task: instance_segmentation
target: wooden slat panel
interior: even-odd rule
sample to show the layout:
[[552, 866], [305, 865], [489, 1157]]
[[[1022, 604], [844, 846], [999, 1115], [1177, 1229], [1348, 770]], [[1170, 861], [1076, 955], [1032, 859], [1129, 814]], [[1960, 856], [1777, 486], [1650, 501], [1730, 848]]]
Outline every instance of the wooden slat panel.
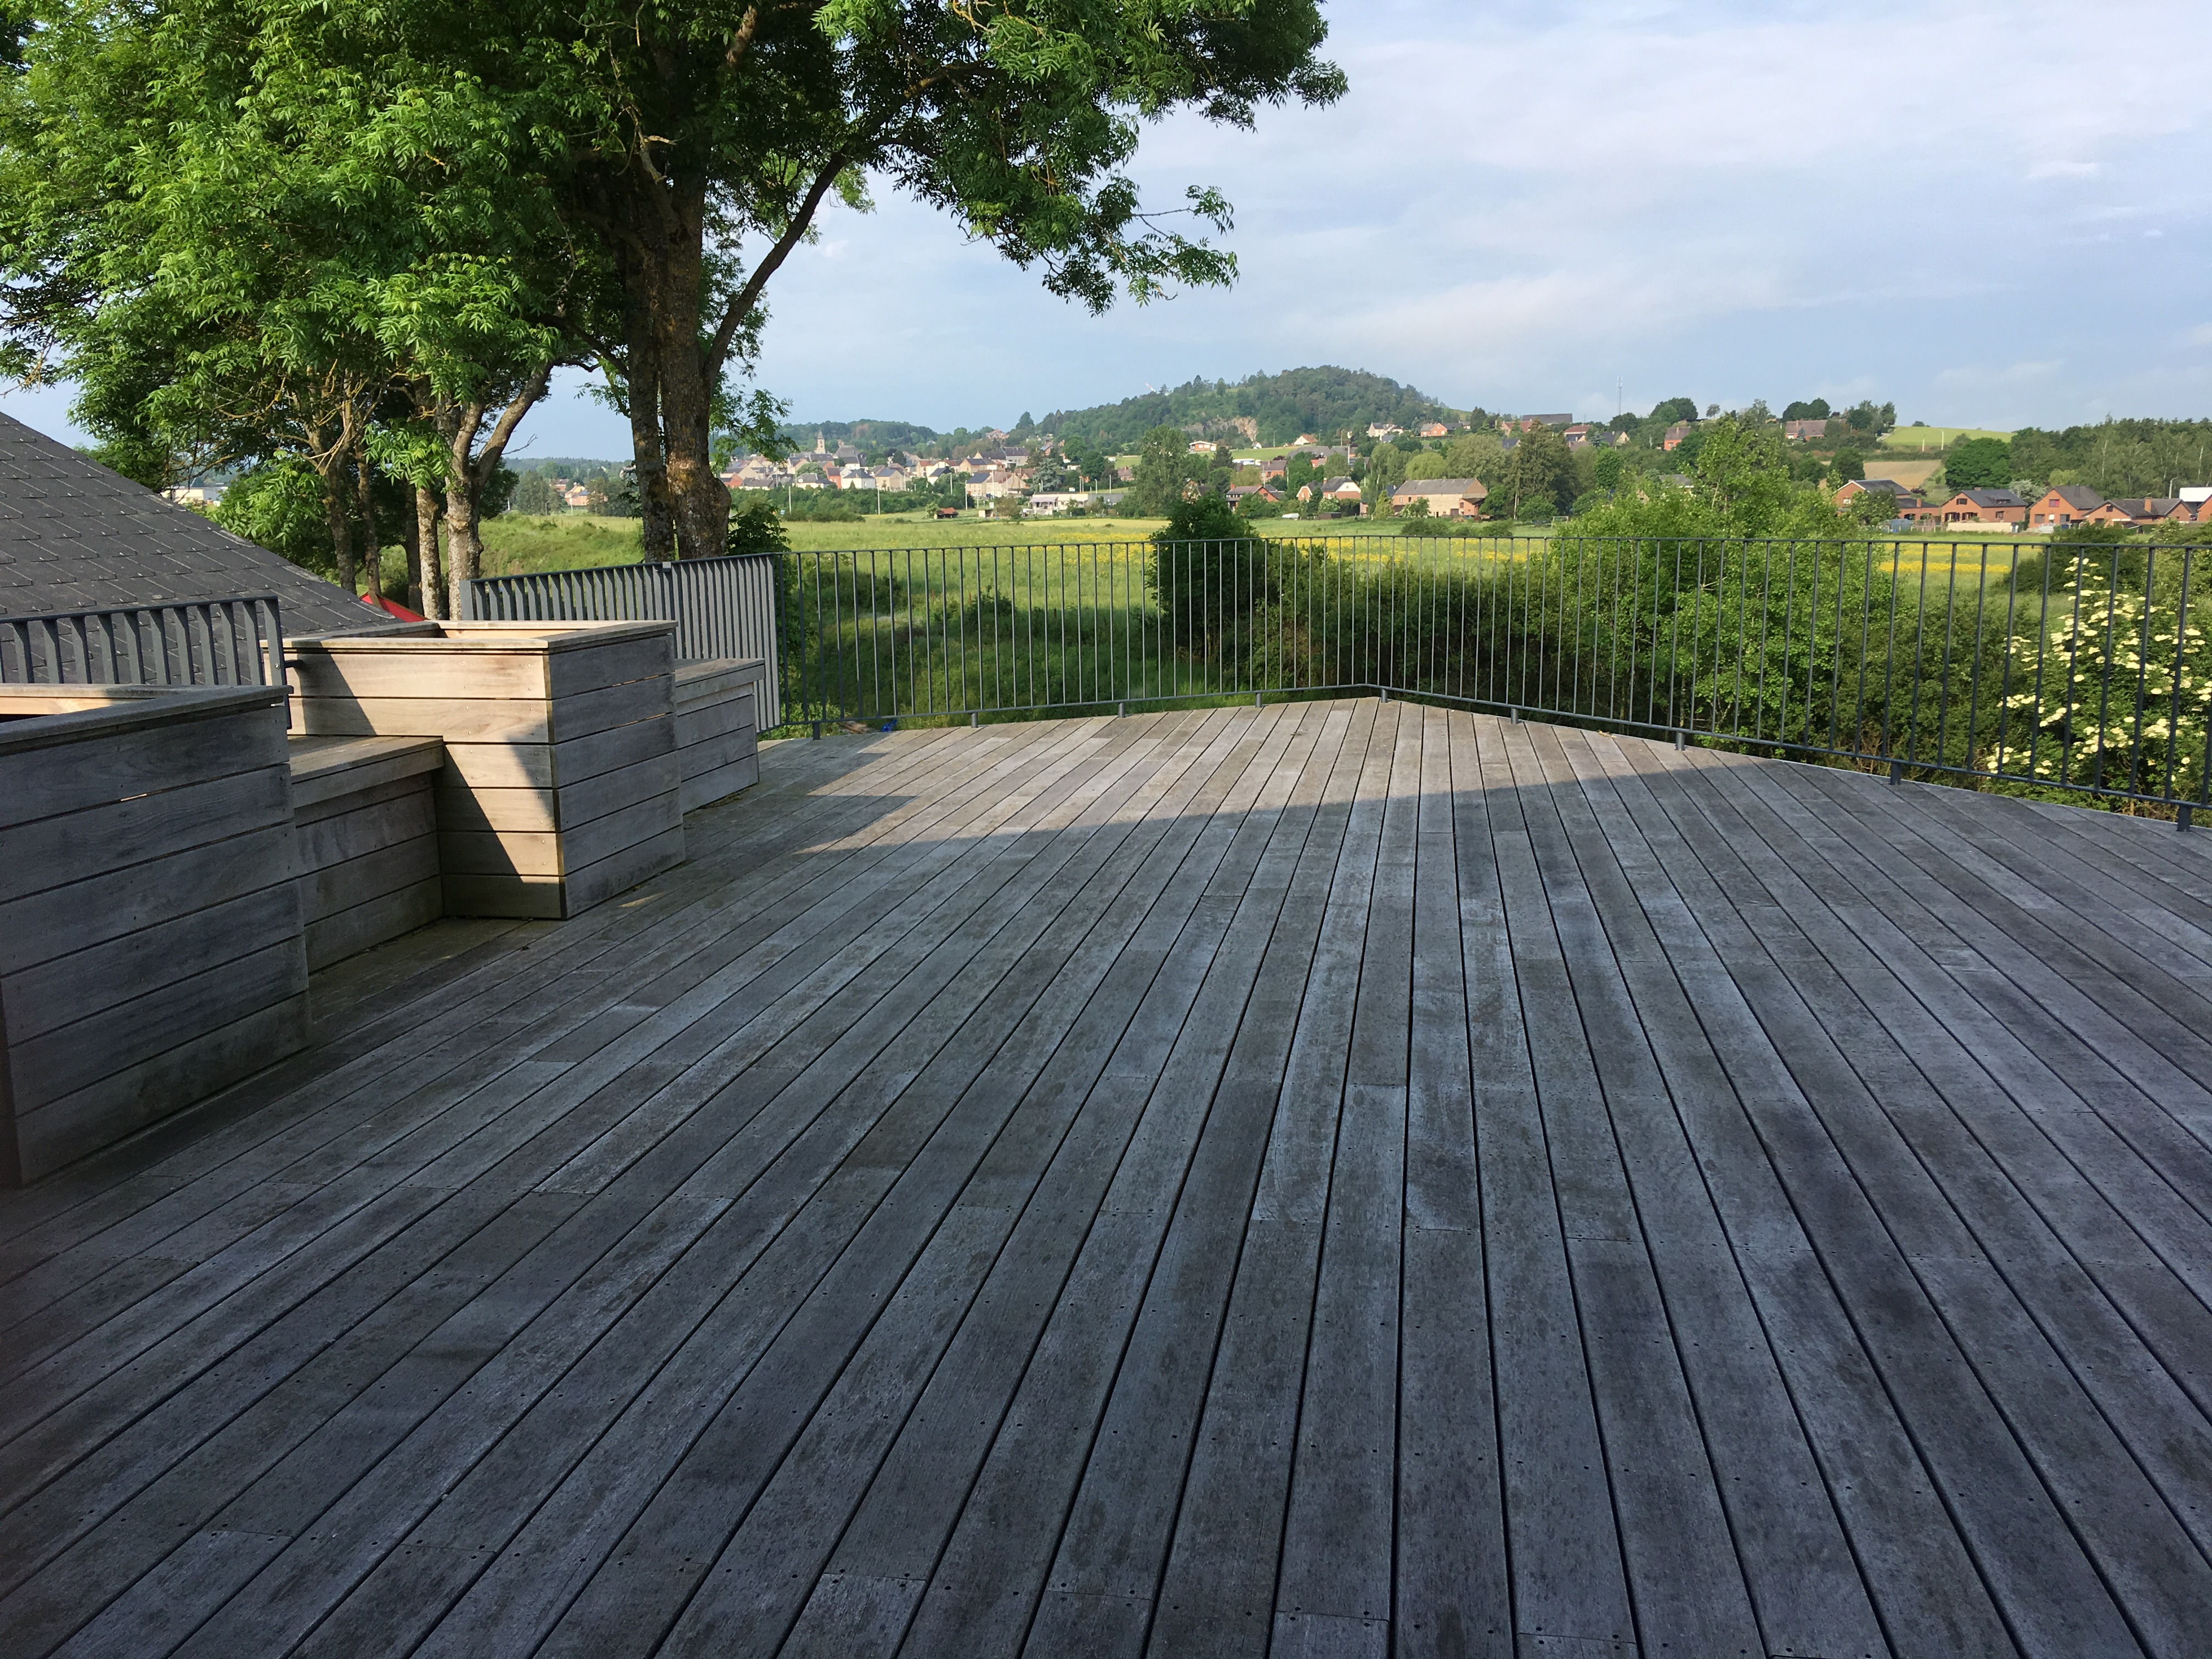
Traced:
[[564, 743], [605, 731], [654, 719], [672, 719], [672, 679], [664, 676], [577, 692], [562, 698], [549, 706], [548, 740]]
[[663, 750], [560, 787], [539, 789], [482, 787], [468, 791], [447, 784], [438, 791], [438, 819], [441, 828], [453, 831], [514, 830], [542, 831], [574, 828], [643, 799], [669, 793], [678, 787], [678, 755]]
[[445, 914], [463, 917], [482, 916], [556, 920], [563, 915], [562, 884], [558, 876], [513, 876], [460, 872], [447, 868], [441, 876]]
[[685, 851], [685, 833], [679, 822], [676, 826], [625, 846], [590, 864], [571, 870], [565, 880], [563, 915], [574, 917], [683, 861]]
[[175, 1112], [179, 1103], [199, 1099], [301, 1048], [307, 1039], [307, 994], [301, 993], [177, 1047], [15, 1120], [22, 1179], [37, 1180], [71, 1161]]
[[673, 632], [650, 638], [620, 640], [580, 648], [557, 649], [548, 654], [549, 692], [556, 702], [602, 688], [674, 674]]
[[307, 735], [366, 735], [434, 737], [453, 744], [543, 744], [549, 740], [549, 704], [518, 698], [337, 697], [301, 696], [294, 702], [299, 731]]
[[19, 1040], [11, 1030], [6, 1051], [15, 1110], [20, 1118], [123, 1069], [188, 1042], [206, 1031], [306, 990], [306, 965], [300, 936], [295, 932], [245, 954], [234, 955], [209, 970], [180, 978], [39, 1036]]
[[382, 738], [295, 738], [288, 744], [295, 811], [301, 813], [335, 799], [398, 779], [437, 770], [445, 763], [442, 745], [434, 739]]
[[300, 896], [286, 884], [278, 884], [40, 963], [0, 979], [0, 1009], [4, 1009], [8, 1037], [27, 1039], [196, 974], [220, 971], [220, 963], [291, 936], [301, 926]]
[[395, 647], [386, 650], [356, 643], [331, 649], [307, 646], [296, 651], [295, 683], [302, 700], [516, 700], [541, 704], [549, 699], [546, 652], [528, 650], [497, 651], [467, 646], [447, 650]]
[[131, 866], [0, 904], [0, 973], [16, 972], [27, 965], [146, 927], [291, 879], [295, 870], [291, 827], [288, 822], [179, 853], [156, 863]]
[[706, 661], [678, 664], [676, 668], [676, 698], [679, 709], [694, 702], [718, 700], [743, 689], [758, 688], [765, 678], [766, 665], [760, 659], [720, 659]]
[[343, 862], [308, 872], [299, 883], [302, 915], [310, 926], [349, 908], [441, 875], [441, 847], [435, 835], [422, 834], [356, 854]]
[[251, 830], [269, 829], [287, 823], [289, 805], [289, 776], [283, 767], [261, 767], [15, 825], [7, 831], [5, 859], [0, 859], [0, 902], [25, 896], [97, 871], [141, 864]]
[[760, 776], [757, 757], [749, 756], [717, 769], [685, 778], [682, 786], [680, 805], [685, 814], [716, 804], [757, 783]]
[[49, 817], [135, 797], [185, 781], [231, 775], [284, 763], [284, 739], [281, 710], [256, 708], [205, 719], [185, 720], [105, 737], [96, 743], [71, 747], [66, 765], [55, 764], [56, 750], [37, 750], [0, 755], [0, 829], [9, 829]]
[[495, 744], [448, 743], [447, 756], [451, 776], [472, 787], [550, 787], [557, 782], [574, 782], [653, 754], [673, 752], [677, 749], [673, 718], [653, 718], [551, 745], [507, 746]]
[[324, 815], [295, 825], [300, 868], [303, 875], [320, 872], [398, 842], [434, 834], [440, 823], [427, 776], [419, 775], [326, 804]]
[[723, 734], [756, 728], [756, 700], [750, 689], [715, 701], [692, 705], [679, 705], [675, 714], [679, 744], [687, 747]]
[[348, 908], [310, 918], [304, 933], [307, 962], [311, 974], [432, 922], [443, 915], [443, 886], [434, 868], [426, 878]]

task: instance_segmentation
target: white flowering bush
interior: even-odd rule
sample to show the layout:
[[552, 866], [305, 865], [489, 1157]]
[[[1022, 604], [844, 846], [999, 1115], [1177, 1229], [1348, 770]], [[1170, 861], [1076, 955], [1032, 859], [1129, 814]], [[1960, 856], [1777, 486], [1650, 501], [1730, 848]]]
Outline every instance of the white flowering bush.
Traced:
[[2201, 581], [2192, 595], [2173, 582], [2147, 594], [2114, 582], [2109, 571], [2081, 568], [2066, 595], [2053, 594], [2042, 629], [2025, 630], [2014, 641], [2008, 666], [2006, 708], [2016, 721], [1999, 763], [2004, 771], [2040, 781], [2197, 800], [2204, 799], [2209, 702], [2212, 702], [2212, 594]]

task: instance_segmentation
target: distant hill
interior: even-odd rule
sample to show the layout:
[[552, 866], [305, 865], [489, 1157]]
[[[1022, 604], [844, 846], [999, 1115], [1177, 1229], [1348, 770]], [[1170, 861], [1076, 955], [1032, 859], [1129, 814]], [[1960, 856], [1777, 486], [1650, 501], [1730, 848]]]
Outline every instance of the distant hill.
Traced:
[[1416, 388], [1364, 371], [1323, 366], [1250, 376], [1235, 383], [1197, 378], [1182, 386], [1087, 409], [1054, 411], [1015, 433], [1050, 432], [1064, 441], [1085, 441], [1111, 453], [1137, 448], [1146, 431], [1163, 424], [1183, 428], [1194, 435], [1265, 445], [1285, 444], [1307, 433], [1340, 438], [1347, 428], [1362, 433], [1370, 422], [1384, 422], [1408, 427], [1455, 416], [1455, 412]]
[[[1324, 366], [1253, 375], [1236, 383], [1196, 378], [1182, 386], [1090, 408], [1054, 410], [1039, 419], [1027, 416], [1006, 430], [1015, 439], [1044, 432], [1115, 453], [1135, 450], [1148, 430], [1163, 424], [1182, 427], [1194, 435], [1265, 445], [1287, 444], [1305, 432], [1339, 439], [1348, 428], [1363, 434], [1370, 422], [1384, 422], [1410, 428], [1428, 421], [1464, 416], [1417, 389], [1367, 372]], [[811, 452], [818, 434], [831, 446], [844, 441], [868, 452], [963, 445], [984, 433], [963, 427], [947, 434], [921, 424], [888, 420], [786, 422], [778, 431], [793, 450]]]
[[831, 447], [843, 441], [866, 450], [913, 449], [928, 446], [945, 434], [926, 425], [891, 420], [863, 420], [850, 422], [787, 422], [778, 428], [779, 434], [793, 451], [812, 452], [817, 434]]

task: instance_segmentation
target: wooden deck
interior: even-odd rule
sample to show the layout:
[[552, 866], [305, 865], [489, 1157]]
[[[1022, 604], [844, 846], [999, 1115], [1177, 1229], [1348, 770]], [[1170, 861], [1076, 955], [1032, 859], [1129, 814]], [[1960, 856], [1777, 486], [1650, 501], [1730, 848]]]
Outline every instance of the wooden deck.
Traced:
[[1351, 702], [829, 739], [769, 748], [757, 788], [690, 820], [690, 862], [573, 923], [442, 923], [319, 978], [317, 1046], [154, 1134], [0, 1202], [0, 1653], [30, 1655], [916, 1655], [2203, 1656], [2212, 1628], [2212, 839], [2155, 824], [1409, 706]]

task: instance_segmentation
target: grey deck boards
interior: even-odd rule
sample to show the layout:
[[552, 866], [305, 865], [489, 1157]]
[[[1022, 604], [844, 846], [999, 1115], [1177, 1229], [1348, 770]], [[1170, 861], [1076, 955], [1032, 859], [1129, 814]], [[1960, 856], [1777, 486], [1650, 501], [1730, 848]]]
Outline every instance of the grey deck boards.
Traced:
[[0, 1652], [15, 1655], [1064, 1656], [2202, 1655], [2212, 1604], [2212, 837], [2097, 814], [1397, 703], [1345, 701], [765, 744], [759, 785], [688, 820], [690, 861], [571, 924], [443, 922], [318, 976], [313, 1046], [158, 1129], [0, 1200]]

